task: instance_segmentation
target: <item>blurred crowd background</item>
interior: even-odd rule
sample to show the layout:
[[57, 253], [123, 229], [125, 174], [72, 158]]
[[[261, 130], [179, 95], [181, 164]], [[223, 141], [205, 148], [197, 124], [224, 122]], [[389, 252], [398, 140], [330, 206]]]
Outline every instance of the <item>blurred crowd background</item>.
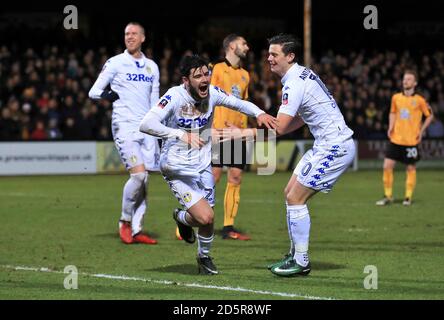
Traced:
[[[96, 33], [86, 30], [71, 31], [56, 29], [55, 23], [41, 22], [42, 14], [25, 15], [12, 12], [0, 16], [0, 29], [7, 37], [0, 44], [0, 140], [14, 141], [29, 140], [112, 140], [110, 127], [112, 107], [107, 101], [93, 101], [88, 98], [88, 92], [108, 58], [123, 51], [123, 30], [125, 23], [132, 20], [123, 15], [117, 29], [108, 36], [103, 32], [105, 28], [91, 22], [94, 12], [89, 13], [90, 22], [82, 22], [90, 28], [96, 29]], [[406, 44], [407, 39], [416, 37], [418, 32], [430, 32], [426, 24], [407, 32], [401, 27], [389, 29], [397, 37], [396, 32], [406, 32], [403, 44], [396, 43], [392, 46], [378, 45], [375, 36], [369, 37], [369, 43], [351, 42], [345, 48], [341, 41], [329, 42], [323, 39], [322, 44], [314, 47], [311, 68], [320, 76], [334, 96], [357, 139], [386, 139], [386, 134], [391, 96], [400, 91], [403, 71], [407, 68], [416, 69], [419, 75], [418, 92], [426, 98], [434, 112], [436, 118], [426, 133], [428, 138], [444, 138], [444, 93], [443, 89], [444, 71], [444, 50], [442, 44], [425, 42], [421, 46]], [[227, 28], [236, 18], [207, 19], [201, 24], [194, 23], [184, 28], [193, 30], [192, 37], [186, 36], [186, 31], [178, 32], [177, 26], [184, 21], [177, 18], [174, 23], [175, 32], [164, 29], [160, 32], [158, 23], [152, 24], [139, 20], [147, 29], [148, 42], [143, 52], [160, 66], [161, 95], [170, 87], [180, 83], [178, 64], [183, 55], [198, 53], [214, 63], [222, 59], [221, 41], [226, 34], [234, 31], [244, 36], [250, 44], [250, 51], [242, 66], [250, 73], [251, 80], [249, 90], [250, 100], [269, 113], [276, 114], [281, 101], [281, 85], [277, 77], [271, 74], [267, 59], [266, 38], [278, 31], [293, 32], [286, 21], [273, 16], [262, 27], [258, 33], [254, 30], [257, 21], [250, 17], [236, 27]], [[291, 138], [311, 138], [310, 134], [306, 128], [292, 134]], [[338, 24], [338, 30], [346, 30], [347, 26]], [[166, 16], [160, 16], [156, 21], [164, 22]], [[439, 29], [434, 36], [440, 37]]]

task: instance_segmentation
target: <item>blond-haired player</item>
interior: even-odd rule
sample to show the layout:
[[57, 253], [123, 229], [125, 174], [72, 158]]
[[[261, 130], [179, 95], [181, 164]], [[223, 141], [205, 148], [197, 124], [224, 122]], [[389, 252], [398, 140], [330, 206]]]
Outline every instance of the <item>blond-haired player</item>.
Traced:
[[[390, 141], [383, 164], [383, 176], [384, 198], [376, 202], [376, 205], [387, 205], [393, 202], [393, 181], [394, 179], [393, 170], [397, 161], [406, 164], [405, 198], [402, 205], [411, 205], [413, 193], [416, 183], [416, 163], [420, 158], [418, 146], [426, 129], [430, 124], [433, 118], [432, 112], [423, 97], [415, 93], [418, 78], [416, 72], [407, 69], [404, 73], [402, 85], [403, 89], [401, 93], [396, 93], [392, 98], [389, 119], [389, 126], [387, 134]], [[422, 120], [423, 115], [426, 117], [424, 123]]]

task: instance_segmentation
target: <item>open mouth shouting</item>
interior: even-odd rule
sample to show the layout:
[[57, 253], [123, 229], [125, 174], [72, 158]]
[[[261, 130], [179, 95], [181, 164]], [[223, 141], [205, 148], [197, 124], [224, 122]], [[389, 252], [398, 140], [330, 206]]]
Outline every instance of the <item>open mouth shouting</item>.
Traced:
[[201, 98], [203, 98], [207, 97], [209, 89], [209, 84], [207, 83], [203, 83], [205, 84], [200, 84], [198, 88], [198, 93]]

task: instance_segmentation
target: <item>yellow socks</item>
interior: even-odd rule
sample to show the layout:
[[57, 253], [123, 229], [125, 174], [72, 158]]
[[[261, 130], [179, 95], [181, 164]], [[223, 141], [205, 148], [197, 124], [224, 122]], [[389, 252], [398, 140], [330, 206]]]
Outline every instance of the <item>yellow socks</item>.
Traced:
[[231, 183], [227, 183], [225, 194], [224, 203], [224, 226], [230, 226], [234, 225], [234, 220], [237, 214], [239, 205], [240, 195], [240, 185], [236, 185]]
[[393, 169], [384, 169], [383, 172], [383, 177], [384, 193], [385, 197], [390, 198], [394, 197], [393, 196]]
[[413, 194], [414, 189], [416, 184], [416, 170], [407, 170], [406, 175], [406, 186], [405, 198], [407, 198], [411, 199]]

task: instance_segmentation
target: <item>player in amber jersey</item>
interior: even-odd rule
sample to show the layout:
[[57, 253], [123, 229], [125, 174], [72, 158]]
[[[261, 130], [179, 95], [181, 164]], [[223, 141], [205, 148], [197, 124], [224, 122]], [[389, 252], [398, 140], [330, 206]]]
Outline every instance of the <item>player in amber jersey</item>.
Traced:
[[[407, 206], [411, 204], [413, 192], [416, 184], [416, 163], [420, 158], [418, 146], [422, 139], [423, 134], [432, 121], [433, 117], [431, 110], [423, 97], [415, 93], [415, 89], [417, 85], [417, 76], [414, 71], [408, 70], [404, 72], [403, 81], [403, 91], [394, 95], [392, 99], [389, 118], [389, 126], [387, 134], [390, 141], [386, 153], [383, 166], [383, 176], [384, 198], [376, 202], [377, 205], [387, 205], [393, 202], [393, 181], [394, 179], [393, 170], [397, 161], [406, 164], [405, 198], [402, 204]], [[425, 122], [421, 121], [423, 116], [425, 116]]]
[[[246, 141], [238, 144], [231, 141], [213, 145], [212, 166], [216, 184], [220, 180], [224, 166], [228, 166], [227, 178], [227, 182], [224, 199], [224, 226], [222, 230], [222, 239], [245, 240], [249, 240], [251, 237], [234, 228], [234, 222], [238, 212], [240, 197], [240, 190], [242, 178], [242, 173], [245, 167], [247, 161], [246, 156]], [[249, 73], [240, 66], [241, 59], [246, 57], [249, 48], [245, 39], [241, 36], [234, 34], [227, 35], [223, 42], [223, 48], [225, 52], [225, 60], [214, 65], [212, 72], [211, 84], [217, 86], [240, 99], [248, 100]], [[213, 128], [218, 129], [226, 128], [230, 124], [242, 129], [247, 128], [248, 122], [247, 116], [241, 113], [223, 106], [216, 106], [213, 124]], [[234, 150], [241, 146], [241, 150]], [[231, 156], [225, 154], [231, 152]]]

